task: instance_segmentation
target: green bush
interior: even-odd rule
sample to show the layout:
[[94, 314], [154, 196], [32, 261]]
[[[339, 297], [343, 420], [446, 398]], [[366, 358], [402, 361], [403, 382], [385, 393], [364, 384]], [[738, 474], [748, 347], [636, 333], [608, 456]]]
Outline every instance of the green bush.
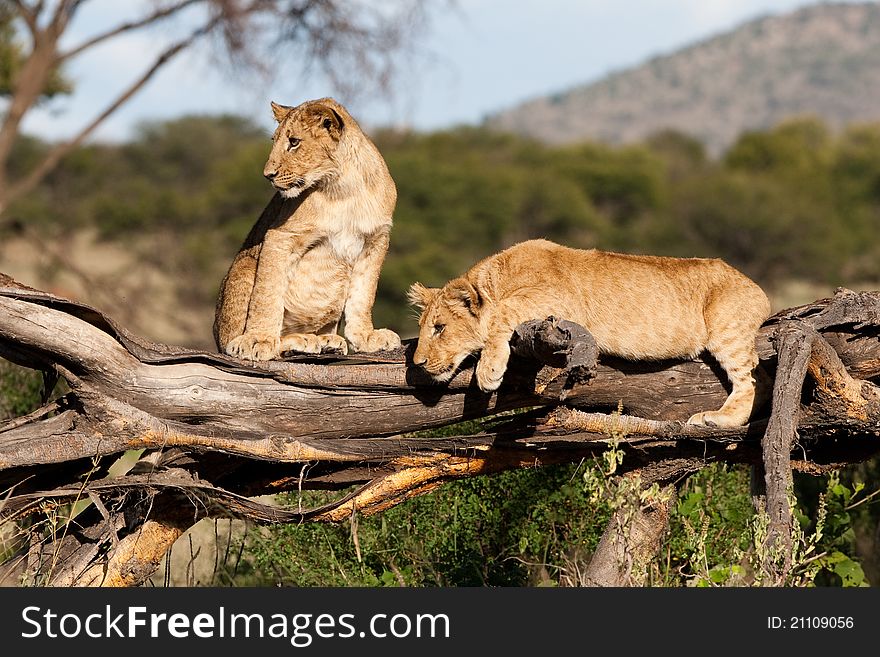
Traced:
[[[621, 492], [629, 481], [606, 478], [610, 469], [590, 463], [510, 472], [449, 483], [433, 493], [410, 500], [375, 517], [356, 518], [354, 522], [329, 525], [320, 523], [269, 527], [248, 538], [249, 569], [244, 576], [248, 583], [301, 586], [485, 586], [576, 585], [614, 509], [633, 501]], [[756, 515], [751, 501], [748, 468], [712, 464], [686, 480], [678, 492], [659, 554], [646, 576], [652, 587], [763, 585], [759, 568], [763, 554], [761, 517]], [[863, 485], [842, 483], [839, 473], [801, 481], [807, 503], [795, 507], [793, 567], [790, 586], [865, 586], [868, 582], [854, 546], [855, 501], [866, 498]], [[283, 504], [310, 507], [333, 497], [326, 493], [284, 496]], [[820, 493], [813, 499], [810, 487]]]
[[[314, 524], [273, 526], [253, 537], [247, 551], [252, 555], [254, 572], [266, 583], [301, 586], [520, 586], [530, 584], [555, 584], [569, 562], [584, 558], [596, 545], [608, 516], [607, 509], [591, 507], [576, 466], [561, 466], [510, 472], [449, 483], [431, 494], [409, 500], [377, 516], [358, 518], [355, 527], [348, 523], [336, 525]], [[309, 505], [326, 499], [326, 495], [308, 496]], [[288, 496], [284, 503], [298, 505], [296, 496]]]
[[17, 366], [0, 358], [0, 421], [21, 416], [39, 407], [43, 385], [40, 373], [33, 370]]

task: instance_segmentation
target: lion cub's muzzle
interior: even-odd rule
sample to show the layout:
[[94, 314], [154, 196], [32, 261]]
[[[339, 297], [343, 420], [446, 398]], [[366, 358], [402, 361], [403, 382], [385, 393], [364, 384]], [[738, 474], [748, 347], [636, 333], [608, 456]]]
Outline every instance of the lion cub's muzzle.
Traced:
[[457, 368], [456, 363], [445, 364], [429, 363], [427, 359], [414, 357], [413, 364], [427, 373], [430, 377], [439, 382], [445, 382], [451, 379]]
[[302, 190], [306, 185], [306, 181], [303, 177], [298, 177], [273, 174], [270, 176], [266, 176], [272, 184], [275, 189], [282, 192], [296, 190]]

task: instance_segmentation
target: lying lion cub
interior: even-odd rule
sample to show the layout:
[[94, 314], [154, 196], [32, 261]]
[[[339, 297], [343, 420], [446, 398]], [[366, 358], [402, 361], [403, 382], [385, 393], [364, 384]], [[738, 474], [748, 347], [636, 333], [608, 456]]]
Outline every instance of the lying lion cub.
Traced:
[[769, 300], [759, 286], [721, 260], [641, 256], [569, 248], [544, 240], [525, 241], [477, 263], [464, 276], [451, 280], [442, 289], [429, 289], [416, 282], [409, 290], [410, 301], [422, 308], [419, 337], [413, 360], [438, 381], [449, 381], [467, 355], [481, 352], [476, 369], [476, 381], [483, 392], [499, 388], [510, 356], [509, 341], [517, 324], [554, 315], [581, 324], [594, 335], [601, 353], [636, 359], [692, 358], [705, 349], [715, 357], [732, 383], [732, 391], [720, 410], [696, 413], [687, 422], [724, 427], [743, 425], [748, 420], [756, 393], [752, 372], [758, 362], [755, 341], [757, 331], [770, 312]]

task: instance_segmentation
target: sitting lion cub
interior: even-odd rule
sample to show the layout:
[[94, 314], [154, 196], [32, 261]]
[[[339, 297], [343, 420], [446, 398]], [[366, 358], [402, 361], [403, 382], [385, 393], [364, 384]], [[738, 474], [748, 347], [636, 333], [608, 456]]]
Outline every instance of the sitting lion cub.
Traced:
[[465, 357], [480, 351], [475, 380], [484, 392], [498, 389], [510, 356], [509, 341], [517, 324], [533, 319], [543, 319], [551, 315], [579, 323], [592, 333], [601, 352], [631, 359], [692, 358], [705, 349], [713, 355], [729, 376], [733, 391], [719, 410], [696, 413], [687, 422], [725, 427], [747, 423], [756, 393], [752, 373], [758, 361], [755, 344], [756, 332], [771, 311], [766, 294], [750, 279], [720, 260], [640, 256], [569, 248], [544, 240], [532, 240], [515, 245], [474, 265], [464, 276], [451, 280], [442, 289], [429, 289], [416, 282], [409, 290], [410, 301], [422, 308], [419, 337], [413, 361], [440, 382], [450, 380]]
[[270, 104], [278, 124], [264, 174], [278, 190], [251, 230], [222, 283], [215, 314], [214, 335], [218, 348], [230, 355], [257, 360], [269, 360], [286, 351], [317, 353], [324, 351], [348, 352], [346, 340], [335, 332], [344, 314], [344, 335], [355, 351], [378, 351], [400, 346], [399, 336], [388, 329], [373, 329], [371, 316], [380, 270], [387, 251], [397, 190], [382, 156], [347, 111], [333, 99], [325, 98], [290, 107]]

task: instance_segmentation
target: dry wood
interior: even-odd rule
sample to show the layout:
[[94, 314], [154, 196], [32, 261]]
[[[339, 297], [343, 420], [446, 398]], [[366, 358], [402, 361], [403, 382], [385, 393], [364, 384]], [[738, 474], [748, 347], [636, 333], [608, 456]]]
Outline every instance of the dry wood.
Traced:
[[585, 586], [615, 587], [644, 585], [647, 579], [647, 567], [659, 550], [662, 537], [667, 528], [676, 487], [670, 484], [661, 489], [659, 499], [651, 505], [631, 510], [620, 509], [615, 512], [583, 576]]
[[791, 510], [789, 505], [792, 483], [790, 460], [791, 448], [795, 441], [800, 412], [800, 400], [814, 336], [818, 338], [818, 334], [808, 332], [799, 321], [788, 320], [779, 325], [775, 338], [778, 360], [772, 403], [773, 410], [762, 443], [763, 460], [765, 484], [764, 488], [765, 504], [769, 520], [766, 549], [774, 555], [773, 562], [780, 561], [777, 569], [775, 562], [771, 567], [779, 572], [775, 576], [782, 580], [791, 568]]
[[[0, 274], [0, 355], [15, 362], [63, 376], [71, 391], [37, 411], [0, 426], [0, 490], [9, 491], [1, 506], [4, 517], [26, 524], [71, 501], [87, 499], [93, 503], [76, 520], [88, 530], [57, 537], [26, 554], [31, 582], [61, 585], [135, 585], [145, 580], [174, 537], [201, 517], [234, 516], [261, 522], [347, 521], [355, 514], [377, 513], [453, 479], [598, 457], [612, 439], [625, 454], [620, 474], [637, 470], [642, 481], [669, 487], [712, 462], [749, 463], [760, 473], [774, 534], [785, 542], [791, 468], [815, 473], [868, 458], [878, 450], [880, 396], [870, 379], [880, 375], [879, 294], [839, 290], [835, 297], [780, 313], [766, 322], [758, 338], [763, 406], [756, 407], [751, 424], [735, 429], [687, 426], [681, 421], [700, 410], [719, 407], [727, 395], [723, 371], [711, 360], [646, 363], [599, 357], [592, 337], [581, 327], [554, 317], [525, 323], [513, 338], [511, 368], [499, 392], [482, 394], [471, 379], [471, 362], [447, 385], [437, 386], [410, 365], [412, 341], [393, 353], [291, 358], [283, 362], [251, 363], [219, 354], [145, 342], [95, 309], [21, 286]], [[654, 510], [612, 523], [589, 569], [593, 584], [633, 581], [621, 567], [621, 537], [626, 536], [630, 563], [642, 564], [658, 541], [668, 514]], [[335, 502], [313, 509], [282, 509], [250, 499], [256, 495], [311, 488], [346, 489]], [[481, 419], [480, 430], [467, 435], [435, 437], [418, 432], [468, 419]], [[144, 450], [139, 462], [122, 475], [108, 470], [118, 456], [132, 449]]]

